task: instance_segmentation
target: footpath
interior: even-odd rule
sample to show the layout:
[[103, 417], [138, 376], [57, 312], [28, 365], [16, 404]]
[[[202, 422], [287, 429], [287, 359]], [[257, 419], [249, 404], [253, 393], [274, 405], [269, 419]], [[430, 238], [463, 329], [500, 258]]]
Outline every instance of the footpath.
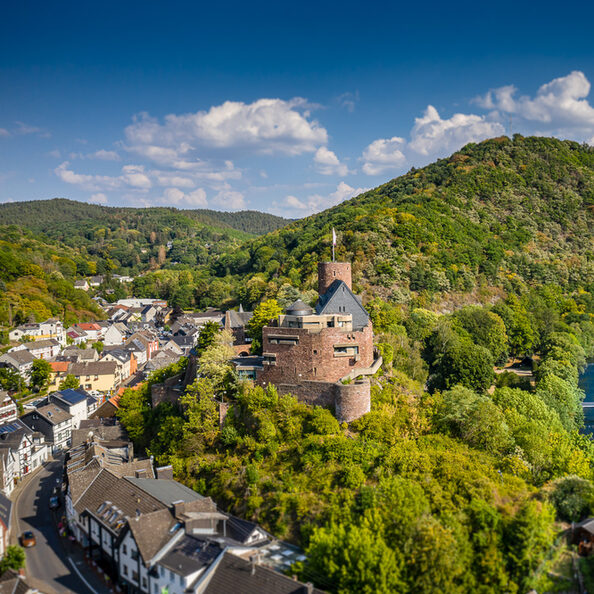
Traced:
[[[111, 594], [122, 591], [118, 586], [110, 586], [103, 571], [93, 562], [92, 563], [81, 546], [71, 540], [64, 530], [60, 530], [65, 514], [63, 494], [60, 494], [61, 506], [56, 510], [51, 512], [52, 516], [51, 528], [57, 532], [60, 545], [60, 549], [53, 552], [62, 559], [64, 564], [72, 570], [89, 589], [80, 594]], [[62, 461], [62, 457], [51, 458], [28, 475], [16, 485], [10, 497], [13, 503], [12, 514], [12, 527], [10, 537], [10, 544], [20, 545], [19, 538], [21, 534], [18, 509], [20, 497], [25, 490], [31, 487], [35, 488], [35, 481], [39, 480], [39, 474], [51, 464]], [[36, 578], [27, 574], [27, 568], [25, 568], [26, 579], [30, 586], [45, 594], [63, 594], [63, 590], [58, 591], [45, 581]]]

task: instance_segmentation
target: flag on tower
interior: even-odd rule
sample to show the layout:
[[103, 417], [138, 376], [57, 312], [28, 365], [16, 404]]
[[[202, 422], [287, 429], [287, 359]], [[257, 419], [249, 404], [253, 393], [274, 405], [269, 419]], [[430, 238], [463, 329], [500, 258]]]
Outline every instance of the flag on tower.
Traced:
[[336, 246], [337, 238], [336, 233], [334, 228], [333, 227], [332, 234], [333, 242], [333, 246]]

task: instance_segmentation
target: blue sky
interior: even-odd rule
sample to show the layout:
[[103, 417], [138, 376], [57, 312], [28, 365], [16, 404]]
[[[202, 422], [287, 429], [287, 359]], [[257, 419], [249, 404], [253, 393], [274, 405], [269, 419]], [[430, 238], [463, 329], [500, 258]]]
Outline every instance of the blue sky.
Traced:
[[594, 68], [591, 34], [594, 6], [575, 2], [545, 4], [501, 2], [486, 6], [473, 2], [444, 3], [314, 2], [205, 3], [191, 2], [23, 2], [6, 5], [0, 25], [0, 202], [63, 197], [109, 205], [134, 206], [167, 205], [183, 208], [256, 209], [293, 217], [308, 215], [452, 152], [469, 142], [508, 133], [510, 114], [514, 133], [551, 135], [594, 144], [594, 99], [589, 95]]

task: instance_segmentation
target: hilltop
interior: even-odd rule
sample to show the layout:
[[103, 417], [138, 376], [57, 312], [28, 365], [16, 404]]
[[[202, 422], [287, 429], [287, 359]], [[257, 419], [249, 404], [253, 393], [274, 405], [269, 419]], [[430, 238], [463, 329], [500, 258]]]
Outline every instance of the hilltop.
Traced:
[[262, 235], [284, 226], [289, 220], [273, 215], [256, 211], [223, 212], [206, 209], [194, 209], [182, 210], [171, 207], [133, 208], [103, 206], [61, 198], [18, 202], [0, 204], [0, 225], [19, 225], [55, 238], [66, 235], [62, 230], [65, 223], [70, 230], [70, 223], [82, 223], [86, 226], [92, 223], [125, 225], [130, 228], [137, 229], [146, 226], [158, 226], [162, 221], [166, 227], [174, 223], [191, 226], [190, 221], [197, 221], [203, 225], [218, 230], [234, 230], [249, 235]]
[[337, 259], [353, 262], [354, 281], [358, 289], [401, 302], [415, 295], [429, 296], [476, 292], [487, 286], [515, 292], [527, 286], [552, 282], [573, 287], [594, 283], [594, 148], [568, 141], [515, 135], [513, 140], [504, 137], [466, 146], [451, 156], [401, 176], [324, 212], [291, 223], [283, 228], [246, 243], [241, 250], [221, 255], [210, 269], [217, 275], [257, 275], [269, 283], [276, 278], [287, 278], [295, 285], [313, 286], [317, 261], [331, 257], [331, 233], [333, 226], [338, 233]]

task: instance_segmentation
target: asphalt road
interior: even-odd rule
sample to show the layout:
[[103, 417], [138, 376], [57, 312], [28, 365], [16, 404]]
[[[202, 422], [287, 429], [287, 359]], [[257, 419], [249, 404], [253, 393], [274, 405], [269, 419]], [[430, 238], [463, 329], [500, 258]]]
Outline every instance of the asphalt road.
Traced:
[[[70, 564], [65, 547], [57, 533], [48, 503], [53, 489], [61, 478], [63, 461], [59, 459], [47, 464], [45, 468], [37, 472], [25, 486], [17, 501], [14, 531], [19, 535], [26, 530], [32, 530], [36, 537], [36, 546], [26, 549], [26, 576], [43, 583], [50, 587], [43, 590], [49, 592], [50, 588], [59, 593], [93, 594], [91, 589], [74, 573]], [[63, 513], [62, 506], [57, 513]]]

